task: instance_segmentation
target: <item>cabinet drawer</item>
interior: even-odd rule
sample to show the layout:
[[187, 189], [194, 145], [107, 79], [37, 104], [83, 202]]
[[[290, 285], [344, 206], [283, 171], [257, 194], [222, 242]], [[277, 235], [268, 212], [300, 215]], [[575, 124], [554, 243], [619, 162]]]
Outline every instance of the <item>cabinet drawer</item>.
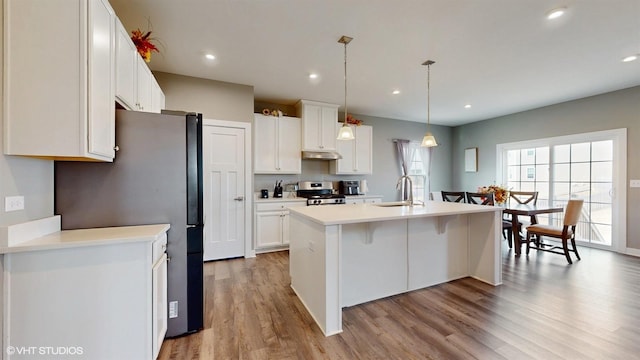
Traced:
[[272, 203], [256, 204], [256, 211], [272, 211], [283, 210], [291, 207], [302, 206], [306, 206], [306, 202], [304, 201], [300, 201], [296, 202], [282, 202]]
[[167, 235], [165, 232], [161, 237], [152, 244], [152, 263], [154, 263], [166, 252], [167, 244]]

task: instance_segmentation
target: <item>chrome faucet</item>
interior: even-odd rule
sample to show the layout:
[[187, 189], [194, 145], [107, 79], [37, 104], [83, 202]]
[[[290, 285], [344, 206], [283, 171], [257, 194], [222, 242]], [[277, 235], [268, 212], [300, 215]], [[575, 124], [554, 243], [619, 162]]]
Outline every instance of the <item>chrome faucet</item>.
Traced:
[[399, 178], [397, 182], [396, 187], [397, 190], [401, 188], [401, 185], [404, 185], [404, 179], [408, 180], [409, 184], [408, 199], [405, 199], [405, 193], [406, 192], [402, 191], [402, 201], [409, 201], [409, 205], [412, 206], [414, 205], [412, 180], [409, 175], [404, 175]]

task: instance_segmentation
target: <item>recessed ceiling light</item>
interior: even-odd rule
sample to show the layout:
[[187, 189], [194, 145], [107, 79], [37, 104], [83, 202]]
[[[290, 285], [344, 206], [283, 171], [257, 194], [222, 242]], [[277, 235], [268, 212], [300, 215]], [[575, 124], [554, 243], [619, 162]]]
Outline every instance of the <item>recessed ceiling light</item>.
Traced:
[[318, 78], [318, 75], [314, 73], [311, 73], [309, 76], [310, 79], [314, 79]]
[[471, 108], [471, 104], [467, 104], [463, 107], [467, 109]]
[[400, 92], [399, 90], [393, 90], [392, 93], [393, 95], [397, 95], [401, 93]]
[[547, 19], [555, 19], [561, 17], [566, 12], [566, 8], [564, 7], [560, 7], [562, 8], [558, 8], [554, 9], [547, 13]]
[[205, 54], [205, 58], [209, 60], [214, 60], [215, 58], [216, 57], [212, 54]]
[[634, 61], [638, 59], [638, 55], [633, 55], [625, 57], [622, 61], [625, 62], [629, 62]]

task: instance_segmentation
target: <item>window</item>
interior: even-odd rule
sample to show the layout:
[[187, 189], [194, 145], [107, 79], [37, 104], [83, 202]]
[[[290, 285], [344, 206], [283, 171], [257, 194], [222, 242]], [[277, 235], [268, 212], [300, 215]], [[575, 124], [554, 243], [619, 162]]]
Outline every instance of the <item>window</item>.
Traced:
[[426, 175], [423, 170], [422, 159], [420, 151], [415, 151], [414, 154], [409, 171], [409, 175], [412, 180], [413, 188], [413, 196], [415, 200], [424, 201], [427, 199], [425, 192]]
[[[511, 190], [530, 191], [539, 191], [538, 204], [564, 206], [571, 199], [584, 199], [584, 204], [580, 221], [576, 230], [576, 240], [594, 247], [609, 248], [621, 248], [626, 242], [626, 129], [615, 130], [522, 142], [498, 145], [498, 177], [504, 179]], [[538, 222], [557, 226], [562, 226], [563, 213], [557, 213], [547, 216], [538, 216]]]

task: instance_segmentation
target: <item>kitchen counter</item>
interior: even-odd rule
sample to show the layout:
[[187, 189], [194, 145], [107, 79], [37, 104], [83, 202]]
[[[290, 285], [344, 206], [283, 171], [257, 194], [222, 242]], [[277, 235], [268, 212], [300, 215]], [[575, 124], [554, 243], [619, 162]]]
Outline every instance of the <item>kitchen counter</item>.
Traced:
[[52, 217], [23, 223], [2, 228], [0, 239], [0, 254], [71, 248], [129, 243], [136, 242], [153, 242], [168, 231], [170, 224], [162, 224], [131, 226], [113, 227], [87, 229], [67, 230], [60, 231], [60, 216]]
[[420, 217], [429, 217], [462, 214], [493, 212], [501, 212], [502, 208], [498, 207], [482, 206], [468, 204], [454, 203], [431, 201], [427, 201], [424, 206], [420, 205], [412, 206], [386, 206], [397, 203], [359, 204], [327, 207], [327, 206], [304, 207], [290, 209], [290, 212], [322, 225], [330, 225], [359, 223], [400, 219], [406, 219]]
[[390, 203], [300, 207], [290, 208], [290, 248], [289, 252], [291, 287], [326, 336], [342, 332], [342, 308], [466, 277], [472, 277], [495, 286], [501, 284], [501, 259], [500, 254], [502, 219], [502, 209], [498, 207], [466, 204], [428, 201], [424, 206], [387, 206], [396, 204]]

